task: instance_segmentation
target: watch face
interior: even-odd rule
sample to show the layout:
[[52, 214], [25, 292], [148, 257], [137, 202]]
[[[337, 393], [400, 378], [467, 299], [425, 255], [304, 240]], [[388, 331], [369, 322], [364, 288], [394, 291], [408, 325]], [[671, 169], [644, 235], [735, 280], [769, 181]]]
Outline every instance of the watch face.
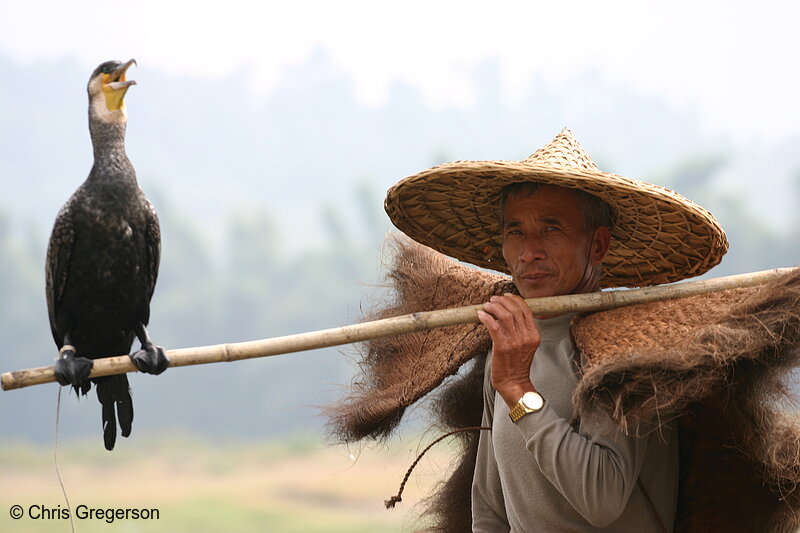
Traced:
[[524, 405], [529, 409], [536, 411], [543, 407], [544, 401], [541, 395], [535, 392], [528, 392], [523, 395], [521, 400]]

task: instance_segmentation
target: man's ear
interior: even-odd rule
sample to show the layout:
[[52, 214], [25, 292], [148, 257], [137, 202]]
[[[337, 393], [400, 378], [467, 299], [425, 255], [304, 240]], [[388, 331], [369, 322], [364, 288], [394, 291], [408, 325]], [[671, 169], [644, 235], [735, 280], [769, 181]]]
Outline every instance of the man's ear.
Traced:
[[592, 247], [590, 256], [592, 265], [596, 266], [602, 263], [609, 249], [611, 237], [611, 233], [609, 228], [605, 226], [600, 226], [593, 232], [593, 241], [591, 244]]

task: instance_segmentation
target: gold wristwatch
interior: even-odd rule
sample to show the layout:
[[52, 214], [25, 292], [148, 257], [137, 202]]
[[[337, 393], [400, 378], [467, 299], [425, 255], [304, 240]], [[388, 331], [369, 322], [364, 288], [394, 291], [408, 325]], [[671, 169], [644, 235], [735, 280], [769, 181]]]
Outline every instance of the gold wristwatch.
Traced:
[[539, 411], [544, 405], [544, 398], [537, 392], [530, 391], [525, 393], [519, 401], [509, 412], [509, 416], [512, 422], [516, 423], [520, 419], [527, 414]]

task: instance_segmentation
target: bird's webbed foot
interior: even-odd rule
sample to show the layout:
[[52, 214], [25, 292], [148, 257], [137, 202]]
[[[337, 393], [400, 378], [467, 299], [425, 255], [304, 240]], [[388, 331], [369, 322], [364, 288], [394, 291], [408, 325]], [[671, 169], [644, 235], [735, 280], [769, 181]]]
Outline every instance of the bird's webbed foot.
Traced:
[[74, 347], [70, 345], [66, 344], [60, 350], [59, 357], [56, 361], [54, 371], [56, 379], [62, 386], [71, 385], [77, 393], [87, 394], [91, 387], [88, 377], [93, 365], [93, 361], [87, 358], [76, 356]]
[[169, 362], [163, 347], [155, 345], [150, 338], [145, 327], [140, 324], [136, 332], [138, 337], [142, 344], [141, 349], [130, 356], [132, 361], [140, 372], [158, 375], [165, 371], [168, 366]]
[[151, 343], [143, 343], [141, 349], [129, 356], [140, 372], [152, 374], [156, 375], [162, 373], [168, 366], [169, 362], [163, 347], [157, 346]]

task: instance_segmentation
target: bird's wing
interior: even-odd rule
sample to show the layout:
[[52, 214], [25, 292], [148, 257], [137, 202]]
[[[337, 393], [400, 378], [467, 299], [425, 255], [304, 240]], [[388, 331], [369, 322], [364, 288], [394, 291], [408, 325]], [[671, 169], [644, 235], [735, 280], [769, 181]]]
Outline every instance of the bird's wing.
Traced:
[[57, 345], [61, 347], [63, 342], [62, 335], [58, 333], [56, 321], [57, 310], [66, 284], [75, 234], [68, 202], [60, 210], [55, 221], [48, 245], [45, 271], [46, 279], [46, 295], [49, 319], [52, 333]]
[[148, 282], [148, 299], [151, 299], [154, 292], [158, 274], [160, 260], [161, 246], [161, 241], [160, 226], [157, 214], [155, 209], [151, 202], [147, 199], [147, 205], [149, 210], [147, 228], [146, 226], [145, 238], [147, 254]]

